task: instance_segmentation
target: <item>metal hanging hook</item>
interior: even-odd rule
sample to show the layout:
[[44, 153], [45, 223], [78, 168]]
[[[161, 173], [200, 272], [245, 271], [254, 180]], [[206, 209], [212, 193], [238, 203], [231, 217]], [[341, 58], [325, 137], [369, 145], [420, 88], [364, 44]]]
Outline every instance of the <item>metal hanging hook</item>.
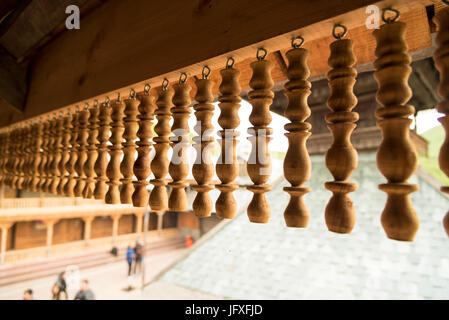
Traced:
[[145, 95], [149, 95], [150, 91], [151, 88], [149, 84], [145, 84], [144, 89], [144, 93]]
[[[384, 8], [382, 11], [382, 20], [386, 23], [391, 23], [396, 21], [399, 19], [400, 15], [399, 11], [395, 9], [389, 8]], [[387, 19], [386, 14], [388, 12], [390, 12], [396, 14], [392, 17], [388, 17]]]
[[[260, 48], [258, 48], [257, 51], [256, 56], [259, 61], [261, 61], [265, 59], [267, 55], [268, 54], [266, 49], [262, 47]], [[262, 56], [261, 54], [262, 52]]]
[[163, 91], [167, 90], [169, 83], [169, 82], [167, 78], [163, 78], [165, 79], [162, 81], [162, 90], [165, 90]]
[[129, 98], [131, 99], [135, 99], [136, 97], [136, 93], [134, 89], [131, 89], [130, 92]]
[[98, 101], [99, 100], [95, 99], [93, 104], [94, 108], [98, 108]]
[[117, 94], [118, 95], [117, 100], [119, 103], [121, 100], [121, 96], [119, 91]]
[[180, 84], [184, 84], [186, 82], [187, 78], [187, 74], [184, 72], [180, 74], [179, 81]]
[[227, 61], [226, 62], [226, 69], [233, 68], [235, 61], [233, 57], [228, 57]]
[[211, 71], [211, 69], [206, 65], [205, 65], [202, 70], [202, 78], [204, 79], [208, 79], [210, 75]]
[[110, 102], [110, 100], [109, 96], [106, 96], [104, 103], [104, 105], [109, 106]]
[[305, 40], [304, 39], [304, 38], [300, 36], [295, 36], [297, 37], [292, 38], [291, 42], [291, 46], [294, 48], [299, 48], [303, 45]]
[[84, 109], [86, 111], [89, 109], [89, 105], [86, 101]]
[[[335, 39], [340, 40], [344, 37], [346, 36], [348, 29], [347, 31], [347, 27], [341, 24], [335, 24], [332, 31], [332, 34]], [[342, 29], [342, 32], [338, 33], [337, 32], [338, 29]]]

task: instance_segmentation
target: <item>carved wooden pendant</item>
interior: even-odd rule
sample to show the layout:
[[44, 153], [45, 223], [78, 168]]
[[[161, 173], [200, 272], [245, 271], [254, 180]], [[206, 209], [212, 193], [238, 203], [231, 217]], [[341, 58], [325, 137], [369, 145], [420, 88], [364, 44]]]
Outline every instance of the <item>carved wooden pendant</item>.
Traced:
[[221, 183], [215, 186], [221, 192], [215, 204], [216, 213], [217, 217], [228, 219], [234, 218], [237, 210], [237, 203], [233, 193], [238, 187], [234, 180], [238, 177], [239, 167], [236, 153], [237, 139], [239, 132], [235, 130], [240, 124], [238, 112], [240, 105], [241, 97], [239, 96], [241, 89], [239, 82], [240, 70], [233, 68], [234, 60], [230, 57], [227, 62], [226, 68], [220, 71], [222, 81], [219, 88], [220, 93], [219, 100], [220, 115], [218, 119], [218, 122], [222, 129], [217, 133], [220, 137], [219, 141], [221, 148], [221, 153], [216, 165], [216, 171]]
[[111, 135], [109, 140], [111, 144], [109, 148], [110, 156], [110, 160], [107, 167], [108, 185], [109, 187], [105, 197], [105, 202], [109, 204], [120, 204], [120, 194], [119, 189], [121, 173], [120, 172], [120, 158], [122, 154], [122, 141], [124, 129], [123, 121], [125, 104], [119, 99], [112, 103], [111, 125]]
[[34, 133], [35, 129], [35, 124], [29, 123], [27, 130], [26, 139], [25, 154], [25, 158], [23, 168], [24, 178], [22, 182], [21, 188], [24, 190], [30, 190], [32, 175], [32, 164], [34, 156], [34, 146], [36, 142], [36, 137]]
[[171, 130], [169, 122], [171, 116], [172, 100], [174, 93], [173, 89], [168, 88], [168, 81], [164, 80], [162, 87], [158, 90], [158, 98], [156, 102], [157, 108], [155, 112], [156, 115], [157, 123], [154, 129], [157, 136], [153, 138], [155, 151], [155, 156], [151, 163], [151, 170], [153, 173], [155, 178], [150, 181], [154, 186], [150, 194], [149, 203], [152, 211], [160, 212], [161, 211], [165, 211], [168, 207], [168, 197], [166, 187], [166, 179], [169, 169], [169, 161], [167, 155], [170, 145], [169, 146], [170, 141], [169, 137]]
[[198, 135], [193, 138], [194, 143], [194, 147], [196, 151], [196, 159], [192, 169], [192, 173], [198, 185], [191, 186], [193, 190], [198, 191], [192, 206], [194, 213], [197, 217], [206, 217], [210, 216], [213, 208], [212, 200], [211, 200], [208, 192], [214, 188], [210, 183], [214, 175], [214, 166], [211, 157], [210, 151], [211, 143], [215, 140], [211, 136], [213, 127], [211, 122], [214, 112], [214, 107], [211, 103], [214, 99], [212, 89], [214, 82], [208, 78], [210, 70], [207, 66], [203, 70], [203, 78], [195, 80], [197, 90], [195, 98], [198, 103], [194, 105], [195, 114], [197, 121], [195, 130]]
[[47, 155], [47, 159], [45, 167], [46, 178], [45, 183], [43, 186], [43, 192], [50, 193], [50, 187], [53, 180], [52, 168], [53, 160], [55, 156], [55, 148], [56, 134], [56, 130], [57, 120], [55, 114], [50, 122], [48, 133]]
[[17, 154], [17, 165], [15, 169], [15, 178], [13, 184], [13, 188], [17, 189], [17, 190], [21, 189], [21, 185], [23, 181], [24, 176], [23, 173], [23, 167], [25, 155], [27, 128], [22, 123], [21, 129], [19, 131], [18, 143]]
[[291, 121], [284, 126], [289, 143], [283, 166], [285, 179], [292, 185], [283, 189], [290, 195], [290, 199], [284, 212], [284, 217], [287, 227], [292, 227], [303, 228], [307, 227], [310, 215], [304, 202], [303, 197], [306, 193], [310, 192], [310, 188], [301, 186], [309, 180], [311, 172], [311, 161], [306, 146], [306, 142], [311, 133], [311, 125], [305, 121], [310, 117], [311, 111], [306, 100], [310, 94], [311, 83], [307, 80], [310, 76], [310, 72], [307, 64], [307, 60], [309, 53], [306, 49], [300, 47], [304, 41], [301, 37], [301, 43], [292, 42], [293, 48], [286, 53], [288, 61], [287, 75], [288, 81], [285, 85], [286, 92], [285, 93], [288, 99], [288, 103], [285, 113], [285, 117]]
[[76, 142], [78, 138], [78, 125], [79, 111], [78, 111], [72, 115], [72, 120], [71, 125], [67, 128], [71, 131], [69, 155], [69, 160], [66, 164], [66, 169], [67, 173], [66, 178], [66, 182], [64, 186], [64, 195], [71, 197], [75, 196], [74, 190], [76, 183], [76, 177], [75, 164], [77, 160], [78, 156], [77, 147]]
[[61, 145], [62, 143], [61, 152], [61, 159], [58, 165], [60, 176], [60, 181], [57, 187], [57, 193], [60, 195], [65, 195], [64, 188], [68, 180], [68, 172], [66, 168], [67, 163], [70, 159], [70, 152], [69, 154], [70, 147], [71, 131], [72, 127], [71, 123], [72, 121], [72, 117], [70, 113], [69, 113], [63, 118], [62, 140]]
[[98, 155], [97, 147], [98, 143], [97, 139], [98, 135], [99, 111], [97, 102], [95, 102], [94, 107], [90, 109], [90, 113], [88, 129], [89, 129], [87, 142], [88, 144], [87, 149], [88, 155], [83, 170], [86, 177], [86, 181], [85, 186], [83, 192], [83, 197], [89, 199], [94, 197], [95, 184], [96, 180], [96, 174], [94, 168]]
[[151, 140], [152, 136], [152, 121], [154, 117], [154, 113], [156, 106], [154, 99], [150, 94], [150, 88], [147, 84], [144, 89], [144, 93], [141, 97], [138, 109], [139, 113], [138, 120], [139, 118], [139, 128], [136, 136], [140, 139], [136, 143], [138, 147], [137, 150], [138, 155], [136, 160], [134, 163], [133, 171], [138, 181], [133, 181], [134, 187], [135, 189], [132, 196], [132, 202], [135, 207], [147, 207], [149, 200], [149, 195], [147, 188], [148, 183], [147, 180], [151, 173], [150, 160], [150, 149], [152, 144]]
[[[249, 119], [253, 127], [249, 128], [248, 133], [252, 136], [247, 139], [251, 142], [252, 147], [247, 166], [248, 175], [254, 184], [246, 188], [254, 193], [253, 197], [248, 207], [247, 212], [250, 221], [256, 223], [267, 223], [270, 216], [270, 208], [266, 198], [265, 193], [271, 190], [271, 186], [266, 184], [271, 174], [271, 158], [268, 149], [268, 145], [271, 139], [272, 129], [268, 127], [272, 119], [269, 109], [275, 96], [271, 89], [274, 84], [271, 75], [271, 71], [273, 67], [272, 61], [264, 60], [266, 53], [266, 49], [258, 49], [258, 61], [252, 62], [250, 66], [253, 72], [250, 82], [250, 86], [252, 90], [248, 92], [249, 101], [253, 107]], [[263, 56], [259, 53], [263, 51]]]
[[98, 141], [97, 147], [98, 151], [98, 156], [94, 166], [94, 169], [97, 176], [95, 185], [94, 194], [95, 199], [104, 200], [108, 189], [107, 184], [108, 179], [106, 171], [108, 164], [108, 144], [110, 131], [111, 119], [111, 108], [109, 104], [109, 99], [101, 105], [99, 112], [99, 118]]
[[78, 122], [79, 126], [78, 128], [77, 147], [78, 155], [77, 160], [75, 164], [75, 169], [77, 173], [76, 182], [74, 192], [76, 197], [82, 197], [83, 193], [86, 183], [86, 176], [84, 170], [84, 165], [87, 159], [87, 141], [89, 136], [88, 127], [88, 121], [90, 113], [87, 105], [79, 114]]
[[124, 101], [126, 106], [124, 111], [125, 115], [124, 122], [125, 130], [123, 136], [125, 141], [122, 143], [124, 156], [120, 165], [120, 169], [123, 177], [120, 181], [122, 182], [122, 187], [120, 191], [120, 199], [123, 204], [132, 204], [132, 195], [134, 191], [134, 187], [132, 182], [133, 174], [133, 167], [135, 159], [136, 147], [135, 141], [137, 137], [136, 133], [137, 133], [138, 124], [137, 120], [139, 100], [136, 99], [135, 91], [132, 91], [130, 97]]
[[51, 183], [49, 188], [49, 192], [54, 194], [58, 194], [58, 186], [61, 180], [61, 174], [59, 168], [59, 164], [61, 160], [62, 156], [62, 149], [63, 127], [63, 120], [62, 115], [56, 120], [56, 123], [54, 133], [53, 155], [54, 154], [51, 164], [51, 172], [52, 176]]
[[[449, 53], [449, 7], [445, 7], [436, 14], [436, 19], [435, 19], [439, 29], [436, 38], [436, 42], [437, 48], [434, 53], [434, 57], [435, 65], [440, 74], [440, 82], [438, 88], [438, 93], [444, 99], [436, 107], [438, 112], [444, 114], [444, 116], [438, 119], [441, 123], [445, 131], [445, 139], [441, 147], [439, 154], [439, 165], [441, 170], [449, 177]], [[443, 219], [443, 225], [449, 237], [449, 211]], [[441, 191], [449, 194], [449, 186], [442, 186]]]
[[43, 153], [42, 151], [42, 156], [39, 168], [40, 176], [40, 180], [38, 186], [38, 190], [41, 192], [45, 192], [44, 187], [46, 182], [47, 176], [47, 172], [46, 170], [47, 164], [49, 157], [48, 155], [49, 151], [49, 146], [50, 138], [49, 140], [50, 132], [50, 121], [48, 120], [44, 123], [43, 130], [43, 140], [42, 147]]
[[170, 210], [178, 212], [187, 211], [188, 207], [187, 195], [185, 189], [189, 185], [185, 180], [188, 174], [189, 168], [187, 152], [190, 145], [188, 119], [191, 112], [189, 108], [191, 101], [190, 94], [191, 86], [185, 82], [187, 77], [183, 72], [178, 83], [173, 85], [174, 92], [173, 101], [174, 107], [172, 108], [173, 120], [172, 131], [173, 135], [170, 139], [172, 143], [173, 155], [169, 167], [169, 172], [173, 181], [168, 184], [172, 189], [169, 198], [168, 204]]
[[9, 137], [8, 144], [8, 157], [5, 164], [5, 185], [9, 187], [11, 187], [11, 183], [13, 178], [13, 170], [12, 172], [15, 155], [15, 146], [16, 130], [18, 129], [10, 129], [8, 137]]
[[408, 48], [404, 38], [406, 27], [405, 23], [397, 21], [384, 24], [378, 29], [372, 32], [377, 42], [375, 54], [377, 58], [374, 63], [375, 71], [374, 76], [378, 84], [377, 101], [383, 106], [376, 110], [376, 116], [380, 119], [377, 123], [382, 132], [382, 141], [377, 152], [377, 165], [380, 171], [387, 179], [388, 183], [379, 185], [380, 189], [387, 193], [387, 202], [381, 218], [382, 225], [388, 237], [395, 240], [412, 241], [419, 227], [418, 216], [412, 206], [409, 194], [418, 190], [418, 186], [407, 182], [417, 168], [417, 154], [414, 146], [411, 142], [409, 135], [409, 128], [412, 121], [409, 116], [415, 113], [414, 107], [406, 104], [412, 94], [407, 82], [411, 71], [410, 65], [411, 59], [407, 52]]
[[347, 180], [357, 166], [358, 160], [357, 152], [351, 143], [350, 138], [351, 134], [356, 127], [355, 123], [359, 118], [358, 113], [352, 111], [357, 103], [357, 99], [353, 92], [353, 87], [356, 81], [357, 71], [353, 67], [356, 61], [353, 51], [353, 41], [350, 39], [338, 39], [330, 45], [330, 55], [328, 63], [331, 68], [327, 75], [331, 94], [327, 102], [327, 104], [331, 112], [327, 114], [325, 118], [329, 129], [332, 133], [333, 137], [333, 142], [325, 156], [326, 165], [335, 180], [325, 183], [325, 187], [333, 193], [325, 209], [325, 220], [329, 231], [340, 233], [350, 233], [355, 225], [356, 217], [355, 209], [351, 200], [347, 194], [357, 189], [357, 184]]

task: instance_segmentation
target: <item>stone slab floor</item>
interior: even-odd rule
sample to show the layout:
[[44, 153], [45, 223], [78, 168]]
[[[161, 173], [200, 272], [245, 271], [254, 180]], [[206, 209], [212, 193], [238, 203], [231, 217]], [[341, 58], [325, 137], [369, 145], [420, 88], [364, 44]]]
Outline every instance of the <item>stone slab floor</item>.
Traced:
[[[219, 297], [183, 287], [160, 280], [155, 280], [155, 277], [162, 271], [173, 264], [175, 261], [184, 255], [186, 249], [175, 250], [147, 257], [148, 260], [145, 283], [150, 283], [142, 290], [140, 287], [140, 279], [135, 279], [136, 286], [139, 285], [137, 289], [129, 291], [123, 290], [128, 286], [127, 265], [125, 261], [105, 265], [98, 267], [80, 270], [80, 279], [89, 279], [89, 285], [98, 300], [108, 300], [113, 299], [122, 300], [135, 299], [133, 300], [146, 299], [223, 299]], [[21, 299], [24, 290], [31, 287], [34, 291], [34, 297], [38, 300], [46, 300], [51, 299], [51, 288], [56, 280], [56, 276], [51, 276], [0, 287], [0, 300], [12, 300]], [[69, 299], [73, 299], [76, 292], [69, 290]]]

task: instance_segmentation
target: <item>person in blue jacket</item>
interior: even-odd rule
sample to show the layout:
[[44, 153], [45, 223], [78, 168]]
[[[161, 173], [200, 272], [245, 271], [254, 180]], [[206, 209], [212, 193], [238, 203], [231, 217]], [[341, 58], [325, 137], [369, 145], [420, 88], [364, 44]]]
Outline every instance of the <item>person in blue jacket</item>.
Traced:
[[128, 265], [128, 276], [130, 276], [132, 271], [132, 266], [135, 259], [135, 250], [129, 246], [128, 245], [126, 254], [126, 258]]

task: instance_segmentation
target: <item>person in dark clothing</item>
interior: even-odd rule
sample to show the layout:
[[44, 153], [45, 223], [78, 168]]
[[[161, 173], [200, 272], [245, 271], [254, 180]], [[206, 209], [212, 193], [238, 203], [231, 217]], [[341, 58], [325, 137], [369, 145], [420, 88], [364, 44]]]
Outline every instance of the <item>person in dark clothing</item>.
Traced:
[[142, 267], [143, 251], [144, 250], [142, 242], [139, 240], [136, 241], [135, 252], [135, 260], [134, 269], [134, 273], [135, 275], [137, 271], [137, 267], [139, 270], [139, 274], [142, 270]]
[[126, 258], [128, 265], [128, 276], [130, 276], [132, 271], [132, 265], [135, 258], [135, 250], [129, 246], [128, 245], [126, 254]]
[[68, 299], [67, 287], [65, 279], [65, 273], [64, 271], [60, 273], [59, 272], [57, 280], [53, 286], [52, 291], [52, 299], [55, 300], [60, 300], [62, 299], [61, 295], [64, 294], [64, 299]]
[[82, 280], [80, 289], [77, 293], [74, 300], [95, 300], [95, 296], [91, 289], [88, 288], [88, 280], [84, 279], [85, 280]]

